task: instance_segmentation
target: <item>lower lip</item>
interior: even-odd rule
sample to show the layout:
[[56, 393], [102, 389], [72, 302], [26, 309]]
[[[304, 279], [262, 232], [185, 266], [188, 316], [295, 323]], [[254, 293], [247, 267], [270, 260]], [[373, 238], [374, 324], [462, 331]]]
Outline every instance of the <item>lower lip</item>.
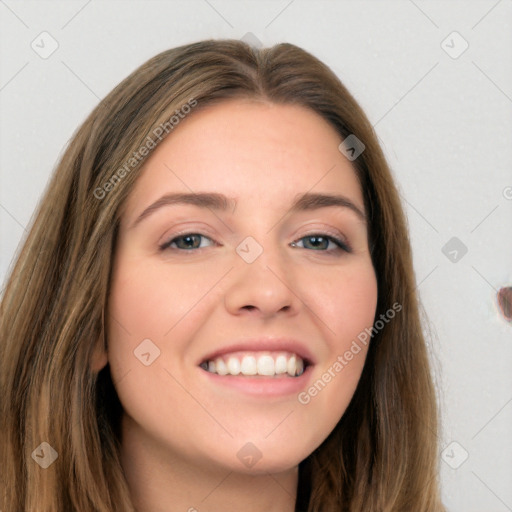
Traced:
[[206, 377], [210, 383], [228, 387], [255, 396], [274, 396], [276, 397], [297, 394], [306, 388], [311, 377], [313, 365], [307, 366], [302, 375], [296, 377], [292, 377], [284, 375], [273, 377], [258, 376], [226, 375], [224, 376], [209, 372], [201, 368], [199, 369]]

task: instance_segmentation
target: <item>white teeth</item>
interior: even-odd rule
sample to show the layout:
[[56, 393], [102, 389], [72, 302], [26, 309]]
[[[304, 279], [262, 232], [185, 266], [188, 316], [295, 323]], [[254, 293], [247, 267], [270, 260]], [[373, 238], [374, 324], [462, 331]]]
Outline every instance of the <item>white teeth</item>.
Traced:
[[275, 373], [275, 366], [274, 361], [272, 357], [268, 355], [264, 355], [259, 357], [257, 362], [257, 366], [258, 374], [260, 375], [273, 376]]
[[251, 356], [244, 356], [241, 363], [241, 373], [245, 375], [256, 375], [257, 373], [257, 365], [255, 357]]
[[228, 372], [232, 375], [238, 375], [241, 371], [241, 365], [239, 360], [235, 357], [230, 357], [228, 360], [227, 366]]
[[280, 355], [276, 358], [275, 363], [275, 373], [278, 374], [283, 374], [287, 372], [287, 360], [286, 356], [282, 355]]
[[291, 353], [261, 353], [255, 352], [254, 355], [240, 353], [230, 356], [225, 359], [222, 357], [218, 357], [213, 360], [206, 361], [199, 366], [211, 373], [215, 373], [222, 376], [229, 375], [240, 375], [253, 376], [258, 375], [265, 376], [288, 375], [292, 377], [299, 376], [304, 373], [304, 361], [296, 355]]
[[288, 359], [287, 366], [287, 371], [288, 375], [293, 376], [295, 376], [296, 370], [296, 359], [295, 355], [293, 355]]
[[227, 375], [228, 373], [228, 369], [226, 365], [223, 360], [224, 359], [218, 358], [215, 361], [216, 369], [216, 373], [220, 375]]
[[304, 372], [304, 364], [302, 359], [300, 358], [298, 358], [296, 364], [296, 375], [299, 376]]

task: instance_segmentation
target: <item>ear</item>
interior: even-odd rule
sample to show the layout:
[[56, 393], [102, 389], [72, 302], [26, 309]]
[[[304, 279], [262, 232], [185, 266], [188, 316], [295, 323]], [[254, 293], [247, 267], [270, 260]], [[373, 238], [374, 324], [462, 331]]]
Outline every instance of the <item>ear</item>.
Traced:
[[97, 340], [95, 345], [93, 353], [91, 357], [90, 366], [92, 372], [96, 373], [100, 371], [105, 367], [108, 362], [108, 357], [107, 352], [104, 346], [103, 336]]

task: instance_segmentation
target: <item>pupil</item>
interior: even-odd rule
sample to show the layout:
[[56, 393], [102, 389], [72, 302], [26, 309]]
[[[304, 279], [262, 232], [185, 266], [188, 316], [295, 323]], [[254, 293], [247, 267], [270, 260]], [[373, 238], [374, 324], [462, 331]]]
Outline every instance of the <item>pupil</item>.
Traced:
[[194, 244], [194, 238], [197, 242], [197, 235], [185, 235], [187, 236], [183, 237], [183, 241], [185, 242], [186, 248], [191, 248], [192, 245], [194, 247], [198, 244]]
[[310, 239], [312, 241], [312, 245], [316, 247], [318, 247], [324, 240], [324, 238], [322, 237], [311, 236]]

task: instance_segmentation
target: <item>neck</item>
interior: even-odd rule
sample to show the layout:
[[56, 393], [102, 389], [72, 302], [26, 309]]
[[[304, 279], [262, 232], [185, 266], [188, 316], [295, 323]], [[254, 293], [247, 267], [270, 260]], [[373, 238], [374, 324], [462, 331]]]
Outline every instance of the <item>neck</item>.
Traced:
[[294, 512], [298, 479], [298, 466], [280, 473], [246, 474], [218, 466], [203, 464], [195, 464], [167, 451], [143, 435], [140, 428], [127, 415], [123, 415], [122, 432], [121, 462], [129, 485], [133, 502], [137, 512], [237, 512]]

